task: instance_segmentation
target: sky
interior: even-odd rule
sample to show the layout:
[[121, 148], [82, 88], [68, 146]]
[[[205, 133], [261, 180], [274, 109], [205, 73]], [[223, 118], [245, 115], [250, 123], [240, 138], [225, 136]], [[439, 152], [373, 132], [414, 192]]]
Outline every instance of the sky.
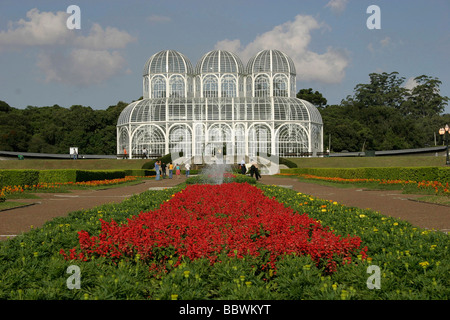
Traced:
[[[18, 0], [1, 0], [0, 5], [0, 99], [17, 108], [59, 105], [67, 108], [73, 105], [89, 106], [95, 109], [104, 109], [121, 101], [130, 102], [142, 96], [142, 73], [145, 63], [153, 54], [166, 49], [176, 50], [187, 56], [194, 67], [204, 54], [215, 49], [229, 50], [237, 54], [245, 65], [251, 56], [264, 49], [280, 49], [294, 60], [297, 72], [297, 90], [308, 88], [319, 91], [328, 100], [328, 104], [338, 104], [352, 93], [357, 84], [369, 83], [369, 73], [396, 72], [405, 79], [404, 86], [410, 88], [414, 86], [414, 78], [423, 74], [441, 80], [441, 95], [450, 97], [450, 0], [444, 0], [242, 0], [164, 0], [158, 1], [120, 0]], [[67, 9], [74, 5], [79, 8], [79, 12]], [[371, 5], [377, 6], [379, 10], [372, 10]], [[448, 105], [445, 113], [450, 113]]]

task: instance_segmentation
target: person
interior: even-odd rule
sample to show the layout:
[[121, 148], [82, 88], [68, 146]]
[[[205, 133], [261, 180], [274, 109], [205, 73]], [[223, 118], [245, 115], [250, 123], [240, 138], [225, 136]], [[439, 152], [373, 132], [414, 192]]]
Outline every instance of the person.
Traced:
[[257, 162], [256, 162], [252, 160], [250, 170], [251, 178], [252, 176], [252, 179], [254, 174], [257, 181], [258, 180], [261, 178], [261, 175], [260, 175]]
[[253, 164], [252, 163], [249, 172], [250, 170], [250, 175], [253, 179], [253, 177], [255, 173], [255, 165]]
[[123, 159], [126, 159], [127, 157], [127, 151], [125, 147], [123, 151], [124, 152]]
[[176, 167], [176, 173], [178, 180], [180, 178], [181, 170], [180, 172], [180, 167], [177, 163], [175, 169]]
[[186, 177], [189, 177], [190, 169], [190, 164], [188, 163], [185, 164]]
[[174, 166], [171, 161], [169, 164], [169, 179], [172, 179], [173, 174], [173, 170]]
[[156, 181], [160, 180], [160, 175], [159, 166], [159, 162], [157, 161], [155, 161], [155, 165], [156, 179], [154, 180], [158, 180]]
[[143, 158], [148, 159], [148, 152], [146, 148], [144, 146], [143, 151]]
[[163, 179], [166, 177], [166, 164], [164, 163], [161, 164], [162, 175]]
[[261, 176], [259, 172], [259, 168], [257, 162], [255, 162], [254, 165], [254, 169], [255, 177], [257, 181], [262, 178], [261, 177]]
[[241, 163], [240, 167], [241, 169], [241, 174], [245, 175], [247, 170], [245, 163]]

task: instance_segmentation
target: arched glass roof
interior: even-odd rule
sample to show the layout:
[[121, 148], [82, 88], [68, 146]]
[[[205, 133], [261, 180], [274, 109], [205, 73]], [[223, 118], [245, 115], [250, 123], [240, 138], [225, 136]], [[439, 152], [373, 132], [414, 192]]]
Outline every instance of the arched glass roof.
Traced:
[[260, 73], [269, 73], [273, 74], [278, 73], [284, 73], [289, 74], [296, 75], [295, 66], [291, 58], [282, 52], [278, 50], [263, 50], [258, 53], [253, 57], [249, 61], [247, 65], [247, 74]]
[[149, 74], [168, 73], [193, 74], [193, 68], [191, 63], [189, 59], [181, 53], [174, 50], [164, 50], [155, 54], [149, 58], [144, 67], [143, 74], [145, 76]]
[[318, 124], [323, 124], [322, 118], [320, 113], [316, 107], [308, 101], [296, 98], [280, 97], [274, 97], [274, 120], [293, 121], [307, 121]]
[[198, 62], [196, 66], [196, 74], [215, 73], [244, 73], [244, 67], [242, 62], [238, 56], [231, 52], [222, 50], [214, 50], [205, 54]]
[[[127, 106], [122, 112], [119, 117], [117, 125], [119, 126], [131, 123], [158, 122], [162, 121], [199, 120], [207, 120], [204, 116], [207, 107], [212, 112], [216, 106], [219, 113], [219, 104], [230, 105], [228, 109], [222, 105], [220, 118], [224, 121], [233, 121], [246, 120], [250, 121], [269, 120], [285, 122], [309, 122], [317, 124], [323, 124], [321, 115], [317, 108], [309, 102], [298, 98], [280, 97], [243, 97], [232, 100], [216, 98], [211, 99], [203, 98], [170, 98], [168, 102], [170, 106], [169, 111], [170, 115], [166, 115], [166, 99], [162, 98], [154, 99], [145, 99], [136, 101]], [[244, 112], [239, 118], [236, 110], [234, 115], [235, 119], [232, 118], [231, 107]], [[211, 114], [210, 114], [207, 119], [214, 120]], [[272, 100], [273, 102], [273, 116], [271, 110]], [[224, 102], [219, 103], [219, 100]]]

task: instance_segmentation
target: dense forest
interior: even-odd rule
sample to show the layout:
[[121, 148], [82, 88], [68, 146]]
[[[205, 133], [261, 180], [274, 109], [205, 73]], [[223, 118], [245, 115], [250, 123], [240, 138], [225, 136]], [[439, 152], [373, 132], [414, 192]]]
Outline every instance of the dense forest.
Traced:
[[[331, 151], [390, 150], [431, 146], [442, 143], [437, 131], [447, 123], [450, 124], [450, 114], [443, 114], [450, 98], [440, 95], [441, 80], [423, 75], [415, 78], [416, 85], [411, 89], [404, 88], [404, 78], [399, 76], [397, 72], [390, 73], [373, 73], [369, 75], [370, 83], [355, 85], [353, 96], [348, 96], [338, 105], [328, 105], [325, 97], [319, 92], [312, 89], [301, 89], [296, 97], [307, 100], [316, 105], [322, 116], [324, 124], [324, 147], [328, 147], [331, 140]], [[116, 154], [116, 124], [120, 113], [128, 103], [122, 101], [104, 110], [95, 110], [90, 107], [74, 105], [69, 108], [64, 108], [57, 105], [41, 107], [29, 106], [24, 109], [19, 109], [9, 106], [5, 101], [0, 101], [0, 150], [5, 151], [52, 153], [68, 154], [70, 146], [78, 146], [81, 154]]]

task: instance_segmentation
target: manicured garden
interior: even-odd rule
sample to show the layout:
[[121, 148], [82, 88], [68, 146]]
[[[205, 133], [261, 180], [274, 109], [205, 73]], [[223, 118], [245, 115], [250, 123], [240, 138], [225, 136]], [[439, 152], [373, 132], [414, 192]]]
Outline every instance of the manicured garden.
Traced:
[[[193, 179], [176, 187], [158, 191], [150, 190], [130, 198], [119, 204], [108, 204], [91, 209], [73, 212], [66, 217], [57, 218], [24, 234], [0, 243], [0, 299], [153, 299], [286, 299], [345, 299], [382, 300], [415, 299], [449, 300], [450, 296], [450, 273], [449, 236], [441, 232], [421, 229], [410, 224], [369, 210], [346, 207], [338, 203], [316, 198], [285, 188], [261, 185], [250, 178], [229, 179], [222, 185], [209, 185]], [[70, 289], [68, 267], [76, 264], [80, 269], [80, 289]], [[379, 290], [367, 283], [378, 277]], [[371, 274], [373, 266], [379, 268], [379, 274]]]

